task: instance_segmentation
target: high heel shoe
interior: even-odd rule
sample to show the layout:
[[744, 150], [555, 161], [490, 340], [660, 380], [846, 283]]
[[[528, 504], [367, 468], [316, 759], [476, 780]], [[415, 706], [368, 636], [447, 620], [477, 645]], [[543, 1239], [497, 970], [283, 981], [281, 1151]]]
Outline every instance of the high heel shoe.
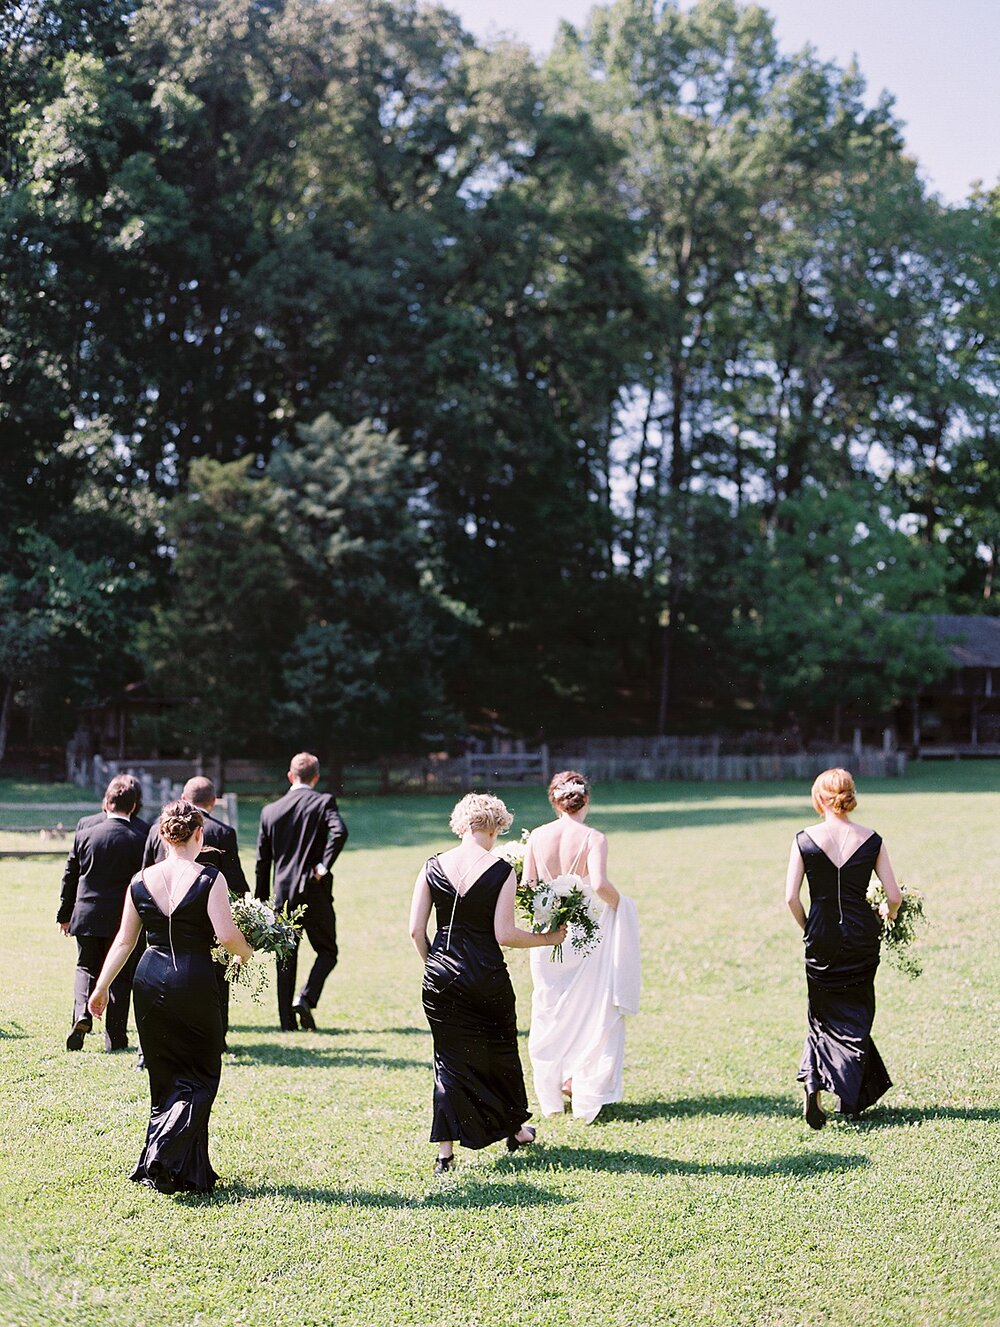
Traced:
[[519, 1140], [516, 1135], [512, 1135], [507, 1138], [506, 1143], [507, 1151], [513, 1153], [519, 1149], [531, 1146], [535, 1143], [536, 1135], [536, 1130], [529, 1126], [525, 1126], [531, 1137], [526, 1140]]
[[824, 1127], [827, 1121], [827, 1116], [820, 1106], [818, 1100], [819, 1092], [806, 1090], [803, 1114], [808, 1126], [817, 1131]]
[[443, 1175], [450, 1171], [453, 1166], [455, 1159], [454, 1154], [447, 1156], [437, 1156], [433, 1171], [434, 1175]]

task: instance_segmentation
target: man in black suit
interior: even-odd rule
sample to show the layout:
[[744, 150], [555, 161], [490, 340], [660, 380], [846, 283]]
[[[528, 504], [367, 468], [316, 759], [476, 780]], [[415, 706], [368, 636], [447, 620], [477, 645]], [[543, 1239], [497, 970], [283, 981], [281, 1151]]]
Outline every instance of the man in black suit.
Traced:
[[313, 967], [298, 996], [294, 997], [297, 953], [277, 968], [277, 989], [279, 1017], [282, 1030], [296, 1030], [296, 1018], [303, 1029], [316, 1029], [312, 1011], [317, 1006], [324, 983], [337, 961], [336, 922], [332, 899], [332, 867], [347, 840], [348, 832], [333, 796], [315, 791], [319, 776], [319, 761], [308, 752], [293, 756], [287, 777], [292, 787], [283, 797], [263, 808], [259, 831], [256, 870], [256, 898], [266, 901], [270, 895], [272, 866], [274, 873], [274, 906], [277, 911], [287, 902], [290, 909], [305, 903], [304, 931], [317, 954]]
[[[194, 776], [184, 786], [181, 796], [198, 807], [204, 818], [204, 849], [196, 859], [197, 863], [217, 867], [222, 873], [231, 892], [244, 897], [250, 891], [239, 856], [236, 829], [211, 815], [216, 802], [216, 790], [211, 780], [203, 776]], [[149, 829], [142, 864], [144, 868], [165, 859], [168, 853], [159, 833], [159, 826], [156, 820]], [[224, 1035], [228, 1032], [230, 987], [225, 978], [225, 967], [217, 963], [216, 968], [222, 1010]]]
[[[126, 894], [132, 876], [141, 868], [147, 825], [135, 816], [140, 797], [136, 780], [127, 775], [113, 777], [105, 793], [102, 814], [80, 819], [64, 871], [57, 922], [64, 934], [77, 938], [78, 954], [74, 986], [73, 1026], [66, 1042], [67, 1050], [80, 1050], [93, 1022], [86, 1006], [120, 923]], [[112, 985], [105, 1023], [105, 1045], [111, 1051], [128, 1049], [127, 1026], [134, 961], [128, 961]]]

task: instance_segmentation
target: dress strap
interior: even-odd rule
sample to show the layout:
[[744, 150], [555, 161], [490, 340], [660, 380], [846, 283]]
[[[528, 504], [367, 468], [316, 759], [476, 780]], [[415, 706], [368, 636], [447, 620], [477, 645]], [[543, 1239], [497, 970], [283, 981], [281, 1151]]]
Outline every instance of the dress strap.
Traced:
[[[577, 874], [581, 861], [585, 858], [585, 854], [589, 853], [589, 846], [593, 831], [588, 830], [584, 842], [573, 863], [570, 869], [566, 874]], [[557, 876], [563, 874], [561, 871], [553, 872], [549, 869], [547, 878], [543, 878], [543, 882], [546, 883]], [[540, 852], [538, 855], [539, 866], [547, 868], [549, 864], [542, 860]]]

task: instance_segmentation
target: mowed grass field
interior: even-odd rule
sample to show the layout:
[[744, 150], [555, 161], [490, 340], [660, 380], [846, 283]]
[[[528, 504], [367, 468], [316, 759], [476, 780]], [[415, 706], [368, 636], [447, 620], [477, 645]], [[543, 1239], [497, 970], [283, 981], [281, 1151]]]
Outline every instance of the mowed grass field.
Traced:
[[[807, 788], [795, 785], [623, 785], [596, 789], [591, 823], [610, 834], [612, 879], [638, 902], [643, 931], [644, 1006], [627, 1031], [626, 1100], [589, 1125], [543, 1120], [536, 1151], [461, 1153], [455, 1177], [432, 1178], [430, 1041], [420, 1006], [420, 967], [407, 938], [407, 905], [414, 875], [428, 853], [447, 844], [448, 798], [343, 800], [352, 838], [335, 874], [342, 957], [318, 1011], [317, 1033], [279, 1034], [273, 1002], [234, 1001], [230, 1054], [213, 1118], [212, 1158], [223, 1179], [213, 1198], [166, 1198], [128, 1182], [148, 1118], [147, 1082], [128, 1056], [105, 1055], [99, 1035], [79, 1054], [66, 1053], [75, 947], [55, 929], [59, 860], [0, 861], [0, 971], [3, 975], [0, 1323], [90, 1327], [381, 1324], [462, 1325], [718, 1324], [725, 1327], [984, 1325], [998, 1323], [998, 1013], [997, 877], [1000, 860], [1000, 765], [916, 765], [905, 780], [863, 785], [857, 819], [883, 833], [901, 879], [925, 890], [932, 924], [924, 942], [925, 976], [912, 983], [885, 965], [879, 975], [875, 1037], [896, 1085], [862, 1123], [806, 1129], [795, 1078], [806, 1018], [801, 939], [783, 904], [783, 874], [792, 832], [812, 820]], [[541, 790], [506, 792], [519, 831], [546, 818]], [[531, 1011], [527, 956], [509, 955], [523, 1031]], [[243, 803], [242, 843], [250, 872], [257, 807]], [[25, 797], [66, 795], [65, 790], [24, 790]]]

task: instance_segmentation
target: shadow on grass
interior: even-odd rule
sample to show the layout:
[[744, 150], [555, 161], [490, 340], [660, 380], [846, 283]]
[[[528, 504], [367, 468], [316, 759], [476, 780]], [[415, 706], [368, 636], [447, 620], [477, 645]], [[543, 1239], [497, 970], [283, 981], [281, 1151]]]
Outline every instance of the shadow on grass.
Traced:
[[0, 1026], [0, 1040], [17, 1040], [28, 1039], [29, 1034], [20, 1024], [15, 1021], [8, 1026]]
[[[414, 1026], [365, 1027], [350, 1028], [346, 1027], [318, 1027], [309, 1035], [330, 1036], [379, 1036], [412, 1035], [430, 1036], [429, 1029], [426, 1025], [422, 1027]], [[233, 1033], [279, 1034], [282, 1030], [275, 1024], [246, 1024], [234, 1022], [230, 1025]], [[303, 1035], [299, 1033], [289, 1033], [290, 1036]]]
[[622, 1102], [604, 1106], [591, 1127], [621, 1122], [649, 1121], [660, 1118], [683, 1118], [706, 1115], [715, 1116], [771, 1116], [788, 1117], [800, 1113], [798, 1100], [790, 1096], [766, 1095], [720, 1095], [661, 1100], [657, 1099], [635, 1102]]
[[[632, 1123], [664, 1118], [685, 1118], [700, 1116], [762, 1117], [793, 1118], [801, 1114], [799, 1097], [772, 1095], [720, 1095], [661, 1100], [615, 1103], [604, 1107], [590, 1128], [622, 1122]], [[864, 1130], [898, 1127], [939, 1119], [949, 1119], [1000, 1123], [1000, 1108], [984, 1108], [951, 1106], [903, 1107], [876, 1106], [856, 1120], [845, 1120], [834, 1112], [830, 1117], [848, 1127]]]
[[1000, 1124], [1000, 1108], [990, 1108], [938, 1106], [916, 1108], [902, 1107], [876, 1107], [854, 1120], [842, 1120], [844, 1127], [865, 1132], [941, 1120], [978, 1121]]
[[[276, 1023], [255, 1025], [239, 1023], [234, 1021], [231, 1025], [231, 1032], [236, 1033], [248, 1033], [286, 1035]], [[357, 1032], [364, 1032], [364, 1029], [353, 1029], [341, 1027], [327, 1027], [319, 1026], [308, 1035], [331, 1036], [353, 1035]], [[293, 1037], [303, 1034], [295, 1031], [290, 1031], [286, 1034]]]
[[362, 1048], [340, 1051], [334, 1048], [319, 1048], [306, 1045], [288, 1046], [267, 1042], [237, 1044], [232, 1048], [236, 1058], [234, 1067], [272, 1067], [360, 1068], [405, 1070], [413, 1068], [428, 1069], [428, 1061], [389, 1056]]
[[250, 1185], [238, 1180], [221, 1181], [212, 1195], [177, 1195], [177, 1200], [188, 1206], [226, 1206], [257, 1198], [277, 1198], [307, 1204], [384, 1209], [418, 1209], [431, 1207], [449, 1209], [495, 1207], [528, 1207], [569, 1204], [573, 1199], [531, 1183], [510, 1184], [458, 1178], [458, 1182], [450, 1181], [434, 1191], [416, 1198], [394, 1192], [306, 1185]]
[[[703, 1162], [687, 1161], [637, 1152], [553, 1146], [547, 1145], [545, 1149], [512, 1163], [521, 1168], [539, 1171], [554, 1170], [582, 1170], [657, 1175], [669, 1175], [764, 1177], [780, 1176], [807, 1179], [819, 1174], [841, 1173], [870, 1165], [869, 1158], [862, 1155], [849, 1155], [806, 1151], [772, 1158], [759, 1162]], [[512, 1159], [502, 1158], [499, 1165], [511, 1164]]]

